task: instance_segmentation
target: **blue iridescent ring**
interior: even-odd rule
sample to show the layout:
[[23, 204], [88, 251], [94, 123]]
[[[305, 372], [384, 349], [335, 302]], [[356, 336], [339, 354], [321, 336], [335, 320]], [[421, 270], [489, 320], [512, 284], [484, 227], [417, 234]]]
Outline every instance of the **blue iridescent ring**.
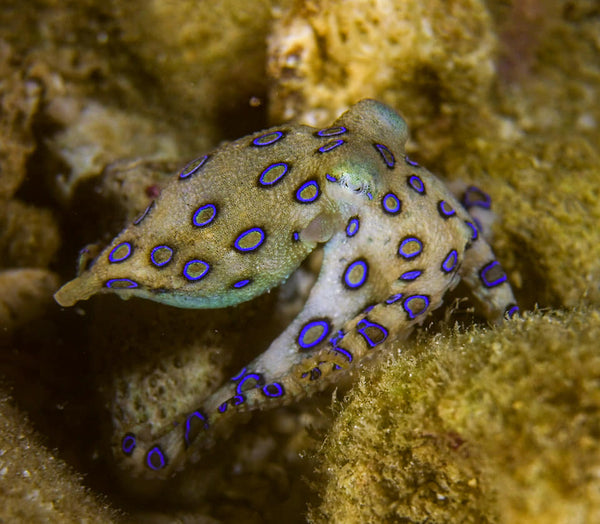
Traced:
[[494, 260], [486, 265], [481, 269], [479, 273], [481, 280], [485, 286], [485, 287], [490, 288], [495, 287], [507, 281], [507, 277], [498, 261]]
[[401, 210], [401, 202], [399, 198], [393, 193], [389, 191], [382, 199], [382, 206], [384, 211], [389, 214], [394, 215], [398, 214]]
[[197, 281], [201, 279], [206, 276], [210, 269], [210, 265], [206, 262], [202, 260], [196, 259], [192, 259], [187, 262], [184, 267], [183, 272], [183, 276], [187, 279], [191, 281]]
[[[186, 418], [185, 427], [184, 440], [187, 448], [196, 437], [199, 429], [207, 430], [209, 427], [206, 417], [199, 411], [195, 411]], [[198, 427], [198, 423], [199, 421], [202, 427]]]
[[155, 205], [155, 201], [152, 201], [147, 207], [144, 211], [133, 223], [133, 225], [139, 225], [146, 217], [154, 207]]
[[343, 282], [349, 289], [356, 289], [361, 287], [365, 283], [368, 276], [368, 265], [366, 261], [362, 259], [358, 259], [347, 266], [343, 276]]
[[194, 226], [199, 227], [203, 227], [207, 226], [212, 223], [215, 219], [217, 214], [217, 208], [213, 203], [209, 203], [199, 207], [194, 213], [192, 218], [192, 222]]
[[295, 193], [295, 197], [298, 202], [305, 204], [311, 203], [315, 201], [319, 198], [320, 194], [320, 189], [318, 183], [314, 180], [309, 180], [300, 186]]
[[209, 158], [209, 155], [204, 155], [204, 156], [196, 159], [187, 164], [179, 174], [179, 179], [186, 179], [197, 173], [206, 163]]
[[410, 319], [414, 319], [422, 314], [426, 312], [426, 311], [429, 306], [430, 300], [427, 295], [413, 295], [406, 298], [403, 304], [403, 307]]
[[470, 209], [472, 207], [480, 207], [486, 209], [491, 209], [491, 196], [475, 186], [469, 186], [465, 191], [462, 197], [462, 203], [466, 209]]
[[[330, 330], [330, 324], [328, 320], [324, 319], [320, 319], [318, 320], [313, 320], [306, 323], [302, 328], [299, 334], [297, 341], [301, 348], [305, 349], [309, 349], [317, 345], [325, 339]], [[322, 331], [312, 340], [307, 341], [305, 340], [310, 331], [316, 331], [320, 329]]]
[[348, 237], [352, 237], [356, 235], [358, 233], [360, 226], [360, 222], [358, 217], [352, 217], [349, 221], [346, 228], [346, 233]]
[[245, 279], [235, 282], [233, 285], [234, 288], [239, 289], [244, 287], [250, 284], [253, 281], [250, 279]]
[[384, 145], [380, 144], [374, 144], [375, 149], [379, 152], [383, 160], [389, 169], [394, 168], [395, 164], [395, 160], [394, 156], [390, 150]]
[[259, 227], [253, 227], [239, 234], [234, 243], [234, 248], [241, 253], [245, 253], [253, 251], [259, 248], [264, 243], [266, 236], [265, 231]]
[[275, 398], [283, 396], [285, 392], [283, 385], [279, 383], [275, 382], [270, 384], [265, 385], [262, 389], [263, 394], [268, 397]]
[[130, 279], [124, 278], [114, 278], [116, 279], [111, 279], [105, 282], [105, 287], [113, 289], [133, 289], [139, 287], [138, 283]]
[[165, 455], [159, 446], [153, 446], [148, 452], [146, 456], [146, 463], [149, 468], [153, 470], [157, 471], [163, 468], [167, 465], [167, 460]]
[[329, 152], [338, 147], [342, 145], [345, 141], [342, 139], [337, 139], [339, 140], [334, 140], [329, 142], [322, 146], [318, 149], [318, 152], [325, 153]]
[[270, 132], [262, 135], [254, 139], [252, 142], [253, 145], [258, 147], [267, 146], [272, 144], [278, 141], [284, 137], [284, 132], [280, 131], [273, 131], [275, 132]]
[[123, 452], [126, 456], [130, 456], [133, 452], [136, 446], [136, 438], [134, 434], [130, 433], [126, 433], [122, 440], [121, 447]]
[[451, 217], [456, 215], [456, 212], [448, 202], [444, 200], [440, 200], [438, 203], [438, 212], [442, 218], [447, 219]]
[[108, 257], [110, 263], [119, 263], [124, 261], [132, 255], [133, 249], [131, 243], [127, 242], [122, 242], [114, 247], [109, 254]]
[[471, 230], [472, 234], [471, 238], [471, 242], [473, 242], [478, 239], [479, 234], [478, 231], [477, 227], [474, 224], [474, 223], [467, 221], [465, 221], [465, 223]]
[[398, 254], [402, 257], [406, 259], [411, 259], [416, 257], [422, 253], [423, 249], [423, 245], [420, 239], [416, 237], [408, 236], [403, 239], [400, 243], [398, 251]]
[[417, 279], [422, 273], [422, 271], [420, 270], [413, 270], [405, 272], [401, 276], [400, 274], [399, 280], [406, 281], [413, 281]]
[[413, 167], [420, 167], [420, 166], [417, 162], [413, 161], [406, 155], [405, 155], [404, 159], [407, 164]]
[[270, 165], [264, 169], [259, 178], [258, 182], [261, 186], [268, 187], [273, 186], [282, 180], [284, 176], [288, 173], [290, 168], [288, 164], [284, 162], [278, 162]]
[[413, 174], [413, 175], [409, 176], [407, 180], [409, 187], [418, 193], [423, 195], [426, 193], [424, 184], [422, 180], [419, 176]]
[[504, 314], [505, 318], [510, 319], [512, 319], [518, 312], [519, 314], [520, 308], [515, 304], [510, 304], [506, 309]]
[[458, 254], [456, 250], [452, 249], [448, 254], [442, 263], [441, 266], [442, 271], [446, 273], [450, 273], [452, 271], [457, 267], [458, 261]]
[[332, 127], [324, 129], [321, 130], [316, 133], [317, 136], [322, 137], [328, 137], [335, 136], [343, 134], [347, 132], [347, 128], [346, 128], [342, 126], [335, 126], [337, 127]]
[[150, 259], [153, 265], [157, 267], [162, 267], [168, 264], [172, 260], [173, 254], [173, 250], [171, 247], [164, 245], [158, 245], [153, 248], [150, 254]]

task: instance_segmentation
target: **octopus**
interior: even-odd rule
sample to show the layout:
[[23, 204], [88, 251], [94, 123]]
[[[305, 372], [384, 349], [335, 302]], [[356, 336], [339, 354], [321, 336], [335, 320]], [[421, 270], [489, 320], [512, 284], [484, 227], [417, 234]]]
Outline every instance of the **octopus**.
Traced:
[[485, 214], [490, 212], [490, 196], [473, 186], [463, 186], [457, 197], [442, 181], [404, 154], [408, 133], [406, 122], [390, 107], [368, 98], [355, 104], [329, 127], [318, 129], [301, 125], [278, 126], [238, 139], [192, 161], [174, 176], [156, 199], [97, 256], [92, 265], [58, 290], [54, 297], [61, 306], [68, 307], [97, 293], [112, 292], [123, 298], [140, 297], [181, 308], [222, 308], [253, 299], [285, 281], [317, 246], [324, 245], [321, 269], [301, 311], [266, 350], [206, 398], [198, 399], [196, 410], [182, 414], [166, 428], [156, 430], [150, 422], [135, 424], [114, 443], [116, 460], [135, 476], [165, 477], [199, 459], [240, 412], [271, 409], [315, 394], [337, 380], [360, 362], [395, 342], [404, 340], [461, 280], [467, 285], [481, 314], [493, 324], [511, 318], [519, 311], [511, 287], [487, 240]]

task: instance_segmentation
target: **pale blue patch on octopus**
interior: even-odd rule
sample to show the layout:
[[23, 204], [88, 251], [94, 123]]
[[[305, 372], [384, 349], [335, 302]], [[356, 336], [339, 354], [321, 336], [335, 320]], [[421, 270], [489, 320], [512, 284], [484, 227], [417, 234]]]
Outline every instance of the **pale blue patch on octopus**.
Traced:
[[391, 108], [372, 100], [363, 100], [352, 107], [328, 128], [317, 130], [306, 126], [282, 125], [237, 140], [189, 163], [132, 225], [123, 230], [99, 256], [92, 267], [56, 292], [56, 302], [67, 307], [98, 292], [115, 292], [123, 298], [138, 296], [179, 307], [210, 308], [229, 306], [256, 297], [284, 281], [319, 243], [325, 244], [321, 272], [301, 312], [267, 350], [206, 399], [198, 399], [198, 408], [158, 431], [150, 424], [133, 428], [119, 439], [117, 456], [134, 474], [164, 476], [198, 458], [237, 412], [275, 407], [317, 392], [388, 340], [403, 338], [442, 302], [442, 297], [462, 279], [470, 287], [484, 316], [495, 322], [514, 315], [518, 310], [508, 280], [485, 238], [485, 228], [476, 217], [489, 211], [490, 198], [474, 186], [464, 189], [461, 203], [439, 179], [406, 156], [407, 125]]

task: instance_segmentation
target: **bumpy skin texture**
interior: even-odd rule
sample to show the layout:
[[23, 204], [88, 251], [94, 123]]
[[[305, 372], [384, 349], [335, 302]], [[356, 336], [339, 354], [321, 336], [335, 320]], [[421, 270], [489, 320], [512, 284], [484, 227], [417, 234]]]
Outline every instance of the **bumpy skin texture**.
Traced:
[[[407, 125], [391, 108], [372, 100], [364, 100], [353, 106], [328, 128], [319, 130], [304, 126], [280, 126], [239, 139], [200, 158], [185, 167], [146, 212], [113, 240], [90, 268], [57, 292], [55, 299], [65, 307], [101, 291], [115, 292], [123, 298], [138, 296], [180, 307], [211, 308], [232, 305], [253, 298], [283, 281], [319, 243], [325, 243], [322, 270], [302, 311], [269, 348], [207, 399], [198, 399], [198, 409], [157, 430], [151, 423], [140, 424], [115, 442], [116, 455], [136, 475], [167, 476], [190, 460], [197, 460], [238, 412], [279, 406], [321, 390], [362, 358], [374, 353], [387, 340], [405, 338], [462, 278], [468, 284], [487, 319], [498, 322], [518, 311], [505, 275], [485, 240], [484, 217], [490, 198], [475, 188], [464, 189], [461, 204], [441, 181], [404, 155]], [[469, 207], [480, 212], [481, 221], [468, 213]]]

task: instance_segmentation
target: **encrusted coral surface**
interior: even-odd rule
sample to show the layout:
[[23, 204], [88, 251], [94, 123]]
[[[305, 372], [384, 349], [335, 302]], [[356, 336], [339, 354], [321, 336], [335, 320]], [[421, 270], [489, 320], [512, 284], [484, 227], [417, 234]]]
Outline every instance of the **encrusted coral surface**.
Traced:
[[[0, 505], [0, 519], [109, 521], [118, 517], [83, 492], [81, 479], [57, 465], [56, 453], [85, 475], [85, 484], [106, 495], [108, 503], [141, 518], [265, 521], [301, 521], [309, 501], [312, 520], [346, 522], [393, 518], [409, 521], [595, 521], [600, 517], [596, 476], [599, 434], [597, 338], [600, 300], [600, 105], [600, 26], [597, 3], [583, 0], [505, 2], [468, 0], [307, 2], [190, 2], [168, 3], [35, 0], [5, 3], [0, 10], [6, 22], [0, 30], [0, 283], [2, 287], [0, 368], [20, 409], [2, 403], [0, 489], [9, 503]], [[239, 310], [184, 312], [105, 296], [71, 311], [61, 311], [49, 301], [54, 283], [73, 277], [78, 250], [90, 242], [105, 242], [153, 198], [170, 171], [216, 143], [290, 118], [312, 124], [324, 123], [364, 96], [378, 98], [404, 114], [412, 132], [410, 155], [441, 176], [478, 183], [491, 193], [497, 215], [494, 246], [526, 310], [538, 304], [544, 311], [492, 331], [480, 324], [458, 333], [446, 328], [388, 348], [395, 358], [374, 363], [384, 369], [367, 376], [356, 390], [319, 450], [329, 418], [328, 396], [295, 408], [257, 416], [219, 445], [205, 464], [161, 484], [133, 482], [112, 469], [108, 443], [125, 417], [165, 416], [195, 390], [210, 389], [271, 340], [293, 312], [282, 308], [306, 294], [288, 286], [280, 299], [266, 297]], [[44, 438], [33, 438], [24, 411]]]
[[600, 333], [600, 313], [596, 310], [583, 309], [553, 314], [532, 314], [484, 334], [479, 330], [420, 337], [419, 343], [405, 344], [398, 358], [390, 359], [381, 371], [363, 378], [331, 430], [321, 451], [326, 460], [320, 469], [326, 480], [322, 504], [311, 512], [313, 521], [324, 522], [424, 521], [447, 522], [596, 522], [600, 517], [599, 479], [595, 473], [600, 465], [599, 415], [600, 411], [600, 356], [596, 342]]

